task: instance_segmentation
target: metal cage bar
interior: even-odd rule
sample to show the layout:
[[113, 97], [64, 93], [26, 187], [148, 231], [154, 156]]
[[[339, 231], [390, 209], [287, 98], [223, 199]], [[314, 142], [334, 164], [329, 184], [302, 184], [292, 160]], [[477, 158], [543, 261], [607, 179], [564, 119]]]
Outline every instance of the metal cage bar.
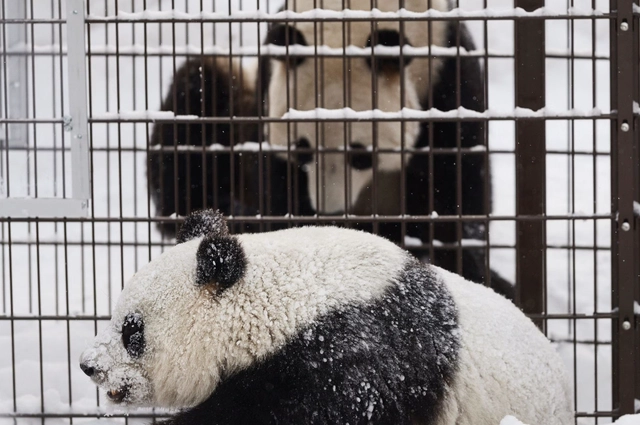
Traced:
[[[545, 121], [533, 121], [529, 122], [516, 120], [516, 215], [545, 215], [545, 198], [546, 152]], [[536, 110], [546, 107], [545, 89], [545, 21], [518, 21], [515, 25], [515, 82], [516, 106]], [[545, 228], [543, 220], [535, 222], [518, 223], [516, 239], [517, 247], [517, 292], [516, 301], [526, 313], [533, 314], [544, 312], [544, 291], [543, 284], [544, 276]], [[544, 0], [518, 0], [515, 5], [527, 11], [532, 11], [544, 6]], [[535, 321], [540, 328], [544, 329], [542, 321]]]
[[616, 216], [612, 222], [613, 278], [614, 307], [619, 311], [619, 318], [613, 321], [614, 351], [613, 377], [614, 381], [614, 404], [621, 415], [635, 413], [635, 406], [637, 358], [636, 349], [636, 309], [637, 283], [636, 266], [638, 259], [634, 213], [634, 205], [638, 175], [637, 134], [636, 118], [634, 116], [634, 100], [637, 101], [638, 73], [638, 34], [637, 21], [634, 17], [634, 0], [614, 0], [612, 6], [616, 19], [611, 22], [612, 72], [612, 108], [618, 111], [618, 118], [612, 121], [612, 188], [612, 210]]

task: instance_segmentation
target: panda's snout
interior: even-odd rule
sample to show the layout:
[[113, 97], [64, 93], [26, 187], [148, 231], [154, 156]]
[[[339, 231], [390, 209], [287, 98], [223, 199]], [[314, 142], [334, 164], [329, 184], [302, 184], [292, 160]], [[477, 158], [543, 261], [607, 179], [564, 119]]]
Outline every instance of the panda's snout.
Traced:
[[85, 362], [81, 362], [80, 365], [81, 370], [87, 375], [87, 376], [92, 377], [96, 374], [96, 369]]
[[79, 360], [79, 366], [83, 373], [94, 380], [94, 382], [99, 383], [106, 379], [106, 371], [104, 362], [98, 362], [97, 359], [96, 353], [94, 349], [89, 349], [82, 353]]

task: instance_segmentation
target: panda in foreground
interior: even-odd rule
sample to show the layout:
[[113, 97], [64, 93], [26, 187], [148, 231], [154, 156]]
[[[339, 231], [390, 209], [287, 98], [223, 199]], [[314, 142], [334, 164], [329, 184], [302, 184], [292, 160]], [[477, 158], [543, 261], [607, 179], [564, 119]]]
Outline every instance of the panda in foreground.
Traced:
[[257, 234], [230, 235], [221, 213], [206, 209], [188, 216], [179, 233], [177, 245], [141, 269], [124, 288], [109, 325], [80, 357], [80, 368], [105, 390], [112, 403], [127, 406], [149, 406], [180, 409], [165, 425], [328, 424], [497, 425], [505, 415], [513, 415], [530, 424], [568, 424], [572, 419], [571, 397], [562, 361], [542, 333], [510, 302], [490, 289], [433, 266], [423, 264], [393, 243], [367, 232], [331, 227], [304, 227]]
[[[375, 122], [305, 121], [292, 124], [279, 121], [289, 110], [312, 111], [316, 108], [395, 112], [403, 109], [454, 111], [460, 106], [477, 112], [485, 109], [483, 72], [477, 55], [459, 56], [351, 56], [260, 56], [257, 67], [222, 57], [195, 58], [185, 62], [175, 76], [161, 108], [179, 115], [254, 117], [263, 116], [273, 120], [261, 127], [256, 123], [218, 124], [159, 123], [154, 126], [148, 160], [149, 185], [157, 216], [169, 217], [208, 207], [220, 208], [226, 215], [283, 217], [289, 213], [299, 216], [349, 214], [365, 217], [356, 227], [371, 232], [375, 227], [365, 219], [374, 215], [393, 216], [466, 215], [482, 216], [491, 213], [490, 177], [485, 159], [485, 124], [481, 121], [385, 121]], [[264, 45], [296, 47], [326, 46], [341, 51], [349, 46], [359, 47], [408, 45], [423, 49], [433, 45], [472, 51], [476, 48], [465, 22], [416, 20], [403, 22], [383, 21], [272, 22], [263, 40]], [[514, 285], [487, 267], [485, 247], [464, 248], [459, 265], [456, 249], [429, 249], [422, 246], [410, 248], [412, 253], [439, 266], [452, 271], [460, 271], [465, 278], [480, 283], [489, 282], [500, 293], [514, 299]], [[407, 223], [405, 234], [399, 222], [378, 222], [377, 233], [399, 244], [405, 235], [427, 243], [433, 240], [452, 245], [463, 239], [487, 240], [483, 222], [466, 222], [459, 230], [454, 222]], [[301, 13], [320, 7], [329, 11], [379, 9], [384, 12], [397, 12], [400, 8], [419, 13], [431, 8], [445, 13], [453, 4], [448, 0], [347, 0], [298, 0], [285, 2], [284, 9]], [[204, 149], [215, 144], [230, 147], [248, 141], [269, 140], [272, 149], [261, 157], [255, 152], [232, 153]], [[164, 236], [175, 237], [175, 223], [159, 223]], [[258, 231], [258, 225], [233, 229], [237, 231]], [[374, 144], [385, 153], [372, 154]], [[400, 155], [402, 145], [411, 153]], [[467, 151], [457, 156], [457, 146]], [[432, 146], [437, 152], [429, 155]]]

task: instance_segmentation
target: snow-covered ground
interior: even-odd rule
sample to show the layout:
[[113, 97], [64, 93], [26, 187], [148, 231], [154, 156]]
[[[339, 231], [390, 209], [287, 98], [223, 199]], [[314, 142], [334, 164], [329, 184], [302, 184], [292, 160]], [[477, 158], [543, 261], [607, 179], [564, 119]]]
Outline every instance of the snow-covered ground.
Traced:
[[[99, 412], [96, 388], [76, 365], [82, 348], [105, 322], [88, 320], [28, 320], [36, 316], [76, 315], [107, 316], [123, 282], [139, 267], [162, 251], [162, 241], [155, 229], [144, 223], [110, 223], [102, 221], [94, 224], [56, 223], [2, 225], [0, 315], [24, 316], [25, 320], [0, 320], [0, 423], [14, 420], [1, 418], [1, 414], [16, 410], [23, 413]], [[547, 251], [548, 312], [553, 313], [588, 313], [610, 311], [610, 224], [608, 220], [556, 221], [547, 223], [547, 242], [554, 247]], [[576, 155], [547, 154], [547, 213], [557, 215], [610, 212], [609, 122], [605, 120], [555, 120], [547, 123], [547, 149], [555, 151], [577, 151]], [[130, 148], [145, 149], [148, 125], [125, 123], [92, 125], [94, 201], [95, 217], [149, 217], [144, 154]], [[157, 110], [175, 68], [171, 58], [120, 57], [95, 55], [90, 58], [90, 114], [94, 117], [121, 111]], [[550, 320], [548, 333], [555, 341], [576, 383], [578, 411], [611, 410], [611, 371], [610, 320]], [[188, 46], [229, 46], [229, 24], [218, 24], [214, 32], [212, 24], [125, 24], [91, 24], [89, 35], [93, 52], [133, 49], [146, 43], [150, 50], [171, 48], [174, 35], [176, 50]], [[609, 111], [609, 61], [547, 59], [547, 106], [555, 112], [572, 109]], [[39, 196], [58, 196], [70, 187], [70, 155], [65, 155], [65, 173], [61, 155], [43, 151], [36, 156], [17, 152], [11, 154], [12, 196], [34, 195], [35, 181], [18, 178], [34, 167], [37, 158]], [[549, 54], [577, 53], [607, 57], [609, 45], [608, 20], [583, 20], [571, 25], [565, 20], [547, 21], [546, 47]], [[38, 56], [30, 63], [38, 96], [29, 99], [29, 108], [39, 118], [61, 117], [67, 112], [68, 98], [61, 107], [60, 93], [74, 89], [75, 81], [58, 82], [62, 73], [59, 57]], [[489, 108], [496, 113], [513, 114], [514, 105], [514, 61], [510, 58], [490, 58], [486, 64], [489, 75]], [[491, 154], [495, 215], [515, 215], [515, 156], [512, 152]], [[513, 21], [501, 20], [487, 23], [486, 43], [491, 54], [513, 55]], [[40, 124], [29, 127], [31, 138], [42, 148], [59, 147], [66, 136], [61, 125]], [[490, 122], [490, 149], [506, 151], [515, 149], [513, 121]], [[122, 12], [143, 11], [143, 1], [89, 0], [90, 13], [95, 16], [114, 15], [116, 2]], [[509, 278], [515, 277], [515, 251], [511, 248], [492, 249], [491, 265]], [[515, 221], [504, 221], [491, 224], [491, 244], [515, 245]], [[216, 0], [216, 12], [226, 12], [230, 2], [235, 10], [277, 10], [280, 2], [239, 1]], [[231, 43], [236, 47], [257, 44], [256, 24], [232, 24]], [[34, 30], [34, 43], [45, 51], [60, 43], [57, 26], [37, 25]], [[34, 18], [62, 17], [55, 0], [34, 0]], [[548, 10], [565, 13], [571, 4], [582, 11], [591, 9], [592, 0], [547, 0]], [[479, 49], [484, 49], [484, 22], [469, 22]], [[503, 12], [513, 8], [513, 0], [487, 0], [488, 8]], [[146, 0], [148, 10], [170, 10], [171, 0]], [[463, 10], [481, 10], [484, 0], [460, 0]], [[200, 0], [178, 2], [192, 12], [200, 10]], [[608, 12], [608, 0], [596, 0], [596, 11]], [[68, 423], [68, 418], [46, 419], [47, 424]], [[39, 418], [18, 419], [19, 424], [42, 422]], [[595, 423], [594, 419], [580, 419], [583, 424]], [[600, 340], [597, 349], [588, 341]], [[125, 148], [121, 154], [107, 149]], [[214, 2], [204, 2], [210, 12]], [[569, 251], [566, 246], [581, 247]]]

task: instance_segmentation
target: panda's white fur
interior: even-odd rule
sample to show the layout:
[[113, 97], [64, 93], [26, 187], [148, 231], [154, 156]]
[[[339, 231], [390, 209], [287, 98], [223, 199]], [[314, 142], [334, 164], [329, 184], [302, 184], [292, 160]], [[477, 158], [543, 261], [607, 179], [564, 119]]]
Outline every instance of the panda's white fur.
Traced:
[[[373, 74], [364, 57], [349, 58], [345, 64], [343, 58], [324, 57], [315, 61], [310, 57], [288, 74], [286, 62], [272, 60], [269, 90], [269, 117], [280, 118], [290, 109], [306, 111], [320, 107], [330, 109], [352, 108], [356, 111], [373, 110], [372, 80]], [[345, 184], [345, 153], [319, 155], [317, 163], [307, 166], [309, 196], [314, 210], [326, 213], [345, 211], [345, 188], [348, 192], [349, 205], [355, 205], [359, 196], [372, 181], [373, 169], [360, 170], [347, 166], [347, 184]], [[428, 90], [436, 81], [442, 60], [419, 57], [414, 59], [399, 72], [379, 72], [377, 80], [377, 110], [396, 112], [404, 108], [420, 109], [420, 100], [426, 98]], [[321, 139], [321, 147], [340, 150], [345, 144], [345, 124], [348, 128], [346, 144], [357, 142], [370, 147], [375, 136], [372, 122], [332, 122], [328, 123], [302, 122], [292, 125], [277, 122], [269, 124], [269, 136], [272, 144], [286, 146], [300, 137], [306, 137], [314, 148]], [[371, 22], [339, 22], [297, 22], [295, 28], [300, 31], [309, 45], [320, 44], [335, 48], [344, 48], [343, 34], [347, 45], [364, 47], [372, 31]], [[380, 149], [400, 149], [403, 136], [406, 147], [412, 147], [419, 134], [419, 122], [409, 121], [402, 124], [399, 120], [376, 123], [376, 140]], [[434, 45], [443, 46], [446, 40], [446, 21], [408, 21], [403, 23], [405, 36], [415, 48]], [[298, 0], [288, 3], [288, 9], [301, 12], [320, 7], [327, 10], [371, 10], [372, 0], [325, 0], [319, 3], [315, 0]], [[384, 12], [398, 12], [401, 2], [408, 11], [423, 12], [429, 7], [443, 12], [449, 9], [448, 0], [403, 0], [375, 1], [375, 7]], [[377, 169], [380, 173], [401, 170], [401, 155], [395, 153], [378, 156]], [[400, 22], [376, 22], [374, 29], [400, 31]], [[401, 78], [404, 78], [404, 103], [401, 92]], [[345, 65], [348, 71], [346, 82], [342, 76]], [[320, 177], [320, 184], [315, 186], [318, 173]]]
[[462, 345], [460, 353], [459, 368], [454, 379], [452, 397], [444, 406], [442, 424], [468, 425], [485, 424], [498, 424], [504, 416], [505, 406], [510, 406], [512, 414], [529, 418], [524, 421], [531, 424], [562, 425], [573, 423], [571, 390], [563, 362], [542, 333], [511, 303], [490, 289], [481, 285], [474, 284], [451, 272], [438, 268], [439, 273], [447, 284], [458, 308]]
[[[410, 255], [390, 242], [370, 234], [347, 229], [305, 227], [268, 233], [238, 235], [237, 239], [246, 256], [246, 270], [240, 280], [220, 294], [196, 283], [197, 253], [203, 239], [198, 237], [170, 249], [141, 269], [124, 288], [112, 317], [111, 325], [96, 337], [95, 344], [81, 355], [81, 363], [98, 371], [92, 377], [105, 391], [128, 387], [127, 405], [187, 408], [201, 405], [228, 379], [276, 355], [304, 330], [313, 328], [320, 318], [349, 306], [374, 310], [389, 291], [404, 287], [403, 272], [411, 261]], [[513, 304], [489, 289], [433, 266], [422, 266], [434, 279], [424, 285], [444, 285], [456, 305], [443, 310], [458, 326], [449, 337], [452, 342], [443, 345], [456, 360], [452, 378], [446, 382], [444, 398], [438, 408], [438, 425], [497, 424], [507, 414], [515, 415], [527, 423], [566, 424], [572, 419], [571, 397], [562, 362], [544, 336]], [[144, 319], [145, 353], [140, 359], [132, 359], [123, 348], [121, 330], [125, 316], [138, 312]], [[406, 315], [417, 313], [407, 306]], [[221, 262], [234, 260], [223, 255]], [[436, 367], [430, 363], [419, 367]]]

